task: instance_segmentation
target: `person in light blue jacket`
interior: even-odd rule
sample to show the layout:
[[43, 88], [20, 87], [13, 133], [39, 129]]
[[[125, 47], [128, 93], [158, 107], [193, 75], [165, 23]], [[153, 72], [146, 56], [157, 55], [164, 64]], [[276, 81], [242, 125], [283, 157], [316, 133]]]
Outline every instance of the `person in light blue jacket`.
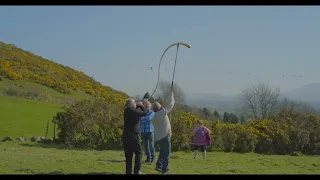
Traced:
[[147, 116], [143, 117], [141, 117], [140, 125], [140, 129], [141, 135], [143, 141], [144, 149], [146, 157], [146, 162], [150, 163], [151, 165], [154, 161], [155, 157], [154, 138], [154, 128], [152, 122], [155, 113], [151, 109], [151, 103], [147, 100], [143, 100], [143, 103], [144, 107], [148, 113], [147, 112]]

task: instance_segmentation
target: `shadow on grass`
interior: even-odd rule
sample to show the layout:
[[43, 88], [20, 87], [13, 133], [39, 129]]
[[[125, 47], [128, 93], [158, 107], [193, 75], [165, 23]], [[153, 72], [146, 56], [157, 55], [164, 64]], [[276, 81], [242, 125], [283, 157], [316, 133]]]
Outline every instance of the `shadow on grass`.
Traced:
[[75, 147], [71, 148], [67, 147], [67, 145], [61, 143], [51, 142], [44, 142], [40, 141], [38, 142], [27, 142], [20, 144], [21, 146], [30, 147], [50, 148], [61, 149], [65, 149], [82, 150], [89, 150], [102, 151], [106, 151], [110, 150], [115, 151], [122, 151], [122, 149], [117, 149], [99, 148], [93, 148], [79, 147]]
[[60, 171], [52, 171], [54, 172], [44, 173], [35, 173], [38, 175], [116, 175], [116, 173], [106, 172], [96, 172], [80, 173], [64, 173]]
[[64, 149], [68, 149], [65, 145], [61, 144], [59, 144], [52, 142], [35, 142], [33, 143], [26, 143], [20, 144], [21, 146], [30, 147], [34, 147], [49, 148]]
[[[79, 173], [64, 173], [60, 171], [52, 171], [54, 172], [44, 173], [34, 173], [37, 175], [126, 175], [124, 174], [117, 173], [105, 172], [95, 172]], [[151, 175], [160, 175], [156, 173], [157, 174], [148, 174]]]
[[104, 162], [118, 163], [125, 163], [125, 160], [104, 160]]

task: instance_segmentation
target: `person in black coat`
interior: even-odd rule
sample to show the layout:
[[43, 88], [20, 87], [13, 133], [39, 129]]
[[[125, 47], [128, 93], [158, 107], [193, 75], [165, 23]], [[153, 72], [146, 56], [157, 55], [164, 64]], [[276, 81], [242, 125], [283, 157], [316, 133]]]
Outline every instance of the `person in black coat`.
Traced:
[[126, 161], [126, 174], [132, 174], [132, 164], [133, 154], [135, 154], [134, 174], [141, 174], [141, 170], [142, 152], [141, 144], [139, 135], [140, 131], [139, 125], [140, 117], [146, 116], [147, 112], [144, 108], [141, 102], [136, 103], [134, 99], [133, 98], [129, 98], [126, 102], [124, 113], [124, 123], [123, 136], [122, 138], [123, 142]]

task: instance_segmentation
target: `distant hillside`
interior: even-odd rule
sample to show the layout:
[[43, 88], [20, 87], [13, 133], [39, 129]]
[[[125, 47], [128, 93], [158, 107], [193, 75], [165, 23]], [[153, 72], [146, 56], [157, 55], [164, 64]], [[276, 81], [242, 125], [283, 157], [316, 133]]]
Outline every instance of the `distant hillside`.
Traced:
[[[82, 99], [88, 97], [97, 97], [112, 101], [118, 101], [128, 97], [126, 93], [114, 90], [110, 87], [104, 86], [82, 72], [78, 71], [66, 66], [59, 64], [36, 55], [32, 53], [16, 47], [15, 45], [0, 42], [0, 77], [3, 81], [0, 81], [0, 89], [9, 93], [18, 93], [16, 92], [11, 92], [11, 88], [20, 89], [21, 93], [26, 93], [31, 95], [39, 92], [42, 95], [58, 96], [63, 97], [72, 97], [72, 99]], [[39, 94], [35, 95], [39, 97]]]
[[284, 92], [283, 94], [282, 92], [282, 96], [292, 99], [303, 101], [311, 102], [316, 101], [320, 101], [320, 83], [313, 83], [315, 84], [311, 84], [303, 86], [299, 88]]
[[[187, 95], [187, 103], [190, 105], [195, 105], [199, 107], [208, 107], [216, 109], [222, 111], [231, 111], [236, 110], [236, 109], [241, 107], [241, 103], [239, 97], [237, 96], [223, 96], [218, 94], [210, 93], [194, 93], [196, 94], [191, 94]], [[317, 109], [319, 109], [320, 107], [320, 83], [315, 83], [307, 85], [306, 85], [300, 88], [295, 89], [280, 93], [280, 98], [286, 98], [297, 101], [301, 101], [307, 103]]]
[[315, 108], [320, 109], [320, 83], [314, 83], [312, 84], [306, 85], [299, 88], [288, 91], [282, 93], [281, 96], [284, 97], [298, 101], [302, 101], [307, 103]]
[[225, 96], [213, 93], [194, 93], [192, 94], [188, 94], [186, 98], [187, 104], [196, 106], [201, 107], [206, 107], [211, 109], [215, 109], [222, 112], [227, 111], [232, 111], [238, 108], [239, 108], [240, 104], [239, 97], [235, 96]]

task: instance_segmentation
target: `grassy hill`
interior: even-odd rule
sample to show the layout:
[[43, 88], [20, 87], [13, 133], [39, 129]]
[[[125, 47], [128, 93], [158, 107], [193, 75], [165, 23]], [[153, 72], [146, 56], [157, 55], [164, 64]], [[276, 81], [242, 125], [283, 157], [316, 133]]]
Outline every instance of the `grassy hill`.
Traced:
[[[108, 86], [104, 86], [84, 73], [46, 59], [12, 45], [0, 42], [0, 137], [7, 136], [19, 137], [20, 136], [28, 137], [33, 136], [44, 136], [46, 128], [47, 120], [52, 120], [53, 116], [58, 112], [63, 105], [69, 105], [78, 100], [98, 98], [106, 101], [109, 103], [123, 103], [124, 99], [129, 97], [126, 93], [115, 90]], [[52, 137], [53, 124], [51, 122], [49, 130], [49, 136]]]
[[85, 93], [86, 92], [70, 90], [71, 94], [64, 94], [57, 91], [56, 90], [34, 82], [25, 80], [11, 80], [4, 78], [0, 81], [0, 90], [3, 95], [21, 97], [27, 99], [45, 101], [53, 103], [66, 104], [67, 104], [68, 100], [70, 101], [87, 99], [91, 99], [94, 97]]
[[[98, 151], [86, 150], [78, 151], [58, 148], [52, 145], [38, 143], [24, 142], [6, 142], [0, 144], [0, 157], [1, 161], [0, 166], [0, 174], [124, 174], [125, 170], [124, 154], [123, 151]], [[272, 155], [262, 155], [251, 153], [240, 154], [236, 153], [212, 152], [207, 152], [207, 159], [202, 159], [200, 152], [199, 159], [193, 159], [193, 151], [179, 152], [172, 152], [169, 167], [170, 170], [168, 174], [319, 174], [320, 170], [320, 157], [316, 156], [304, 156], [300, 157]], [[143, 163], [141, 171], [145, 174], [161, 174], [154, 170], [155, 166]]]
[[78, 71], [66, 66], [51, 61], [19, 48], [11, 44], [6, 44], [0, 41], [0, 77], [2, 80], [0, 86], [0, 90], [2, 90], [5, 95], [22, 96], [40, 100], [65, 103], [72, 100], [76, 100], [95, 97], [105, 99], [109, 101], [121, 100], [128, 97], [128, 95], [122, 92], [115, 90], [96, 81], [82, 72]]

